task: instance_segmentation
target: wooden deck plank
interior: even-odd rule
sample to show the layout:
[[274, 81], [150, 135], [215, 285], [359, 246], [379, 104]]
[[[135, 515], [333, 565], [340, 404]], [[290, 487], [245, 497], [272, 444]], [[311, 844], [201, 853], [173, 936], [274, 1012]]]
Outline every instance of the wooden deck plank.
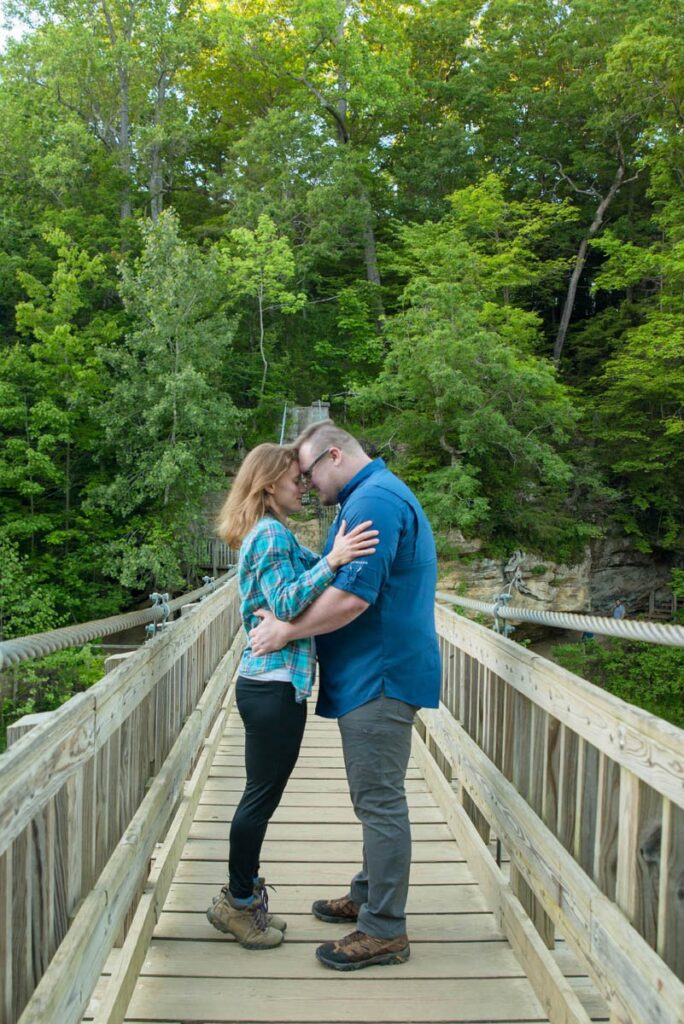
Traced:
[[[262, 860], [267, 861], [271, 860], [307, 862], [312, 861], [341, 862], [348, 863], [353, 862], [360, 863], [362, 858], [361, 839], [346, 841], [332, 841], [312, 843], [296, 841], [281, 842], [269, 840], [268, 835], [262, 847]], [[415, 844], [412, 849], [412, 863], [439, 862], [451, 862], [463, 859], [453, 841], [431, 841]], [[183, 859], [209, 860], [226, 860], [226, 838], [220, 840], [202, 839], [191, 839], [186, 843], [182, 855]]]
[[[504, 939], [490, 912], [472, 913], [409, 914], [408, 927], [412, 945], [418, 942], [469, 943], [497, 941]], [[222, 943], [234, 943], [233, 937], [219, 932], [210, 926], [203, 910], [195, 912], [164, 911], [160, 917], [155, 932], [155, 939], [183, 939], [189, 941], [197, 940]], [[323, 942], [343, 932], [343, 926], [332, 926], [316, 919], [309, 913], [291, 913], [287, 910], [287, 943], [314, 942]], [[458, 957], [461, 953], [450, 945], [452, 957]], [[283, 905], [273, 902], [274, 909], [284, 910]]]
[[[328, 778], [304, 777], [293, 775], [288, 783], [288, 789], [294, 792], [325, 793], [335, 793], [348, 795], [348, 787], [346, 778]], [[244, 788], [244, 777], [237, 777], [230, 769], [212, 769], [208, 783], [209, 790], [215, 789], [234, 790], [241, 792]], [[408, 794], [429, 792], [427, 785], [422, 778], [407, 778], [406, 785], [406, 790]], [[221, 783], [215, 786], [209, 786], [210, 782]]]
[[261, 870], [278, 889], [270, 895], [271, 909], [288, 917], [288, 930], [282, 947], [255, 955], [207, 924], [204, 911], [226, 878], [229, 824], [244, 785], [243, 740], [239, 716], [231, 715], [126, 1017], [128, 1024], [236, 1024], [245, 1020], [258, 1024], [368, 1024], [487, 1022], [491, 1024], [540, 1024], [547, 1017], [495, 921], [415, 762], [410, 763], [407, 791], [414, 843], [408, 910], [412, 955], [408, 963], [387, 971], [377, 967], [344, 974], [327, 970], [315, 960], [315, 944], [345, 933], [345, 926], [324, 924], [310, 914], [313, 899], [344, 893], [361, 860], [361, 830], [351, 807], [336, 723], [313, 721], [308, 724], [302, 754], [269, 830], [263, 851]]
[[[281, 806], [337, 806], [352, 807], [347, 786], [335, 782], [331, 790], [329, 781], [325, 789], [309, 785], [302, 787], [301, 781], [296, 787], [291, 781], [285, 792]], [[243, 787], [242, 780], [233, 780], [223, 777], [209, 777], [202, 798], [208, 800], [219, 798], [230, 802], [239, 800]], [[407, 785], [407, 800], [409, 808], [420, 806], [436, 807], [435, 800], [424, 782], [417, 781]]]
[[[192, 986], [185, 977], [141, 977], [130, 1007], [130, 1016], [140, 1020], [179, 1019], [186, 1023], [211, 1020], [218, 1022], [295, 1022], [301, 1024], [328, 1019], [338, 1021], [411, 1022], [431, 1024], [512, 1020], [545, 1020], [545, 1014], [525, 978], [415, 979], [402, 967], [395, 968], [390, 977], [380, 968], [369, 968], [360, 974], [341, 975], [319, 967], [320, 978], [308, 980], [261, 977], [246, 979], [228, 987], [225, 979], [205, 978]], [[276, 955], [261, 952], [262, 961]]]
[[[343, 780], [346, 788], [346, 772], [342, 764], [335, 767], [297, 765], [293, 770], [288, 786], [298, 780], [311, 780], [315, 782], [327, 780]], [[215, 761], [211, 771], [211, 777], [227, 777], [243, 781], [246, 777], [244, 765], [226, 765]], [[406, 775], [407, 782], [414, 780], [423, 780], [419, 769], [408, 767]]]
[[[360, 842], [362, 838], [362, 831], [360, 823], [301, 823], [287, 824], [271, 822], [268, 829], [268, 838], [270, 842], [280, 842], [291, 843], [304, 841], [314, 844], [336, 841], [347, 841]], [[225, 818], [215, 816], [210, 819], [195, 820], [190, 830], [189, 839], [226, 840], [228, 833], [228, 823]], [[412, 843], [451, 840], [451, 834], [446, 824], [414, 824], [412, 826]]]
[[[349, 884], [351, 878], [358, 869], [358, 861], [331, 864], [310, 861], [305, 863], [263, 860], [260, 869], [266, 877], [279, 887], [287, 884], [296, 885], [304, 882], [319, 886], [339, 886], [343, 890], [336, 895], [342, 895]], [[430, 884], [447, 885], [458, 881], [461, 864], [465, 863], [462, 858], [459, 862], [414, 864], [411, 870], [411, 887]], [[182, 860], [179, 864], [175, 877], [176, 881], [191, 882], [202, 881], [206, 873], [205, 861]], [[227, 844], [225, 844], [223, 861], [214, 861], [214, 869], [222, 863], [223, 867], [221, 877], [226, 878]]]
[[[316, 877], [312, 877], [311, 864], [294, 865], [290, 864], [268, 865], [264, 862], [264, 873], [268, 867], [268, 881], [275, 888], [278, 901], [289, 892], [289, 887], [295, 886], [300, 887], [309, 886], [308, 892], [312, 898], [318, 898], [326, 887], [348, 884], [359, 866], [352, 862], [347, 865], [322, 865], [314, 871]], [[436, 879], [425, 873], [434, 867], [433, 865], [414, 865], [411, 874], [411, 889], [420, 890], [421, 899], [427, 885], [432, 887], [472, 884], [476, 881], [468, 865], [464, 860], [447, 864], [448, 873], [440, 873]], [[227, 874], [227, 847], [225, 861], [186, 861], [179, 864], [175, 877], [175, 883], [188, 883], [218, 885], [224, 884]]]
[[[407, 904], [407, 913], [421, 912], [433, 914], [485, 912], [486, 908], [479, 886], [474, 883], [457, 885], [429, 885], [411, 888]], [[218, 894], [218, 884], [193, 883], [179, 884], [173, 882], [164, 909], [189, 912], [204, 910], [211, 902], [211, 897]], [[325, 896], [325, 889], [318, 886], [279, 886], [269, 899], [273, 910], [278, 912], [308, 914], [313, 900]], [[226, 881], [224, 876], [219, 885]]]
[[[278, 949], [257, 957], [233, 942], [228, 949], [210, 941], [153, 940], [140, 975], [172, 977], [242, 979], [266, 977], [270, 979], [320, 979], [322, 967], [315, 957], [316, 941], [292, 941], [288, 930], [285, 941]], [[496, 942], [465, 942], [460, 944], [455, 957], [450, 943], [432, 942], [414, 942], [411, 949], [410, 972], [413, 979], [508, 978], [524, 978], [524, 974], [506, 941]], [[364, 984], [374, 978], [386, 979], [388, 973], [380, 967], [371, 967], [363, 971]], [[340, 934], [341, 928], [329, 927], [329, 938]]]
[[[271, 820], [268, 831], [272, 834], [276, 825], [288, 824], [357, 824], [357, 820], [351, 804], [329, 806], [307, 806], [288, 802], [280, 805]], [[198, 808], [195, 820], [199, 822], [204, 821], [223, 821], [228, 822], [232, 819], [240, 794], [233, 794], [234, 800], [229, 803], [221, 799], [203, 799]], [[409, 811], [412, 827], [421, 824], [439, 824], [444, 822], [444, 814], [439, 808], [430, 806], [410, 807]], [[213, 798], [221, 796], [214, 793]]]

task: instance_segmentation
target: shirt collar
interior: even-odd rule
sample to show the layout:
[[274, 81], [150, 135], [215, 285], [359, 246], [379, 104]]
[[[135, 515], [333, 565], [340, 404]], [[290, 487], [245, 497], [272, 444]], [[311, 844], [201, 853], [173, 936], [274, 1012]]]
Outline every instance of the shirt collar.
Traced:
[[338, 503], [344, 503], [357, 486], [372, 475], [386, 468], [386, 464], [382, 458], [376, 458], [366, 465], [345, 484], [338, 493]]

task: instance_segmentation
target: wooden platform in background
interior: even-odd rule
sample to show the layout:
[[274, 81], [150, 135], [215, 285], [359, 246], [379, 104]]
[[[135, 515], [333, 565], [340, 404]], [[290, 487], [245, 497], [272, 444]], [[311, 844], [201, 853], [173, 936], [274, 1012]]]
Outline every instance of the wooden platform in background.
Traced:
[[[345, 934], [347, 926], [320, 923], [309, 912], [313, 899], [343, 894], [361, 859], [361, 833], [349, 801], [337, 726], [310, 715], [302, 753], [281, 805], [270, 826], [263, 853], [262, 871], [277, 890], [270, 894], [271, 908], [289, 920], [284, 945], [273, 951], [248, 951], [212, 928], [204, 917], [206, 908], [225, 880], [229, 822], [243, 786], [243, 732], [236, 710], [231, 715], [125, 1020], [176, 1024], [217, 1024], [225, 1022], [330, 1022], [486, 1022], [500, 1024], [547, 1021], [544, 1011], [482, 898], [479, 889], [418, 769], [411, 764], [407, 784], [414, 843], [408, 914], [412, 956], [407, 964], [346, 973], [331, 972], [317, 962], [313, 953], [318, 942]], [[607, 1019], [607, 1014], [561, 942], [555, 955], [595, 1021]], [[97, 987], [89, 1012], [98, 1001]]]

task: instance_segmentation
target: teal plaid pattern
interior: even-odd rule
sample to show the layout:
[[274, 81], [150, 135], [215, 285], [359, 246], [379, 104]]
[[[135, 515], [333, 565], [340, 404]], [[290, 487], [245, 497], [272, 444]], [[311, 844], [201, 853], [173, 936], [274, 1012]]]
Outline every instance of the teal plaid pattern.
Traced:
[[[335, 575], [327, 561], [301, 545], [291, 531], [275, 518], [263, 517], [244, 539], [240, 550], [238, 573], [242, 621], [247, 632], [260, 621], [254, 612], [267, 607], [279, 620], [290, 621], [297, 617], [329, 586]], [[239, 671], [244, 675], [254, 675], [284, 668], [289, 672], [299, 703], [311, 694], [315, 672], [315, 647], [312, 638], [290, 641], [283, 650], [260, 656], [253, 655], [249, 641], [242, 657]]]

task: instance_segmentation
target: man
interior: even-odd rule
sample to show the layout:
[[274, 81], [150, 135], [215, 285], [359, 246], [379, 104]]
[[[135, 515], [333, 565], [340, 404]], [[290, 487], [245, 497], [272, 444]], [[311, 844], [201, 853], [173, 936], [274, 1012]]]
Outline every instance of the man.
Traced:
[[378, 549], [371, 558], [355, 561], [338, 571], [332, 584], [295, 622], [282, 623], [266, 611], [258, 612], [263, 622], [249, 634], [256, 654], [278, 649], [291, 639], [315, 635], [320, 666], [320, 690], [316, 713], [338, 719], [352, 804], [363, 828], [363, 866], [352, 880], [349, 893], [341, 898], [315, 901], [312, 912], [324, 922], [357, 923], [357, 929], [338, 941], [324, 943], [315, 953], [324, 965], [339, 970], [352, 970], [375, 964], [401, 963], [410, 957], [405, 914], [411, 855], [411, 840], [404, 781], [410, 752], [413, 718], [417, 708], [439, 706], [440, 664], [434, 621], [434, 603], [437, 569], [435, 546], [428, 520], [412, 491], [387, 469], [382, 459], [370, 460], [354, 437], [328, 419], [307, 428], [296, 441], [304, 479], [317, 490], [324, 505], [341, 504], [324, 548], [326, 553], [342, 519], [349, 529], [368, 518], [379, 531]]

